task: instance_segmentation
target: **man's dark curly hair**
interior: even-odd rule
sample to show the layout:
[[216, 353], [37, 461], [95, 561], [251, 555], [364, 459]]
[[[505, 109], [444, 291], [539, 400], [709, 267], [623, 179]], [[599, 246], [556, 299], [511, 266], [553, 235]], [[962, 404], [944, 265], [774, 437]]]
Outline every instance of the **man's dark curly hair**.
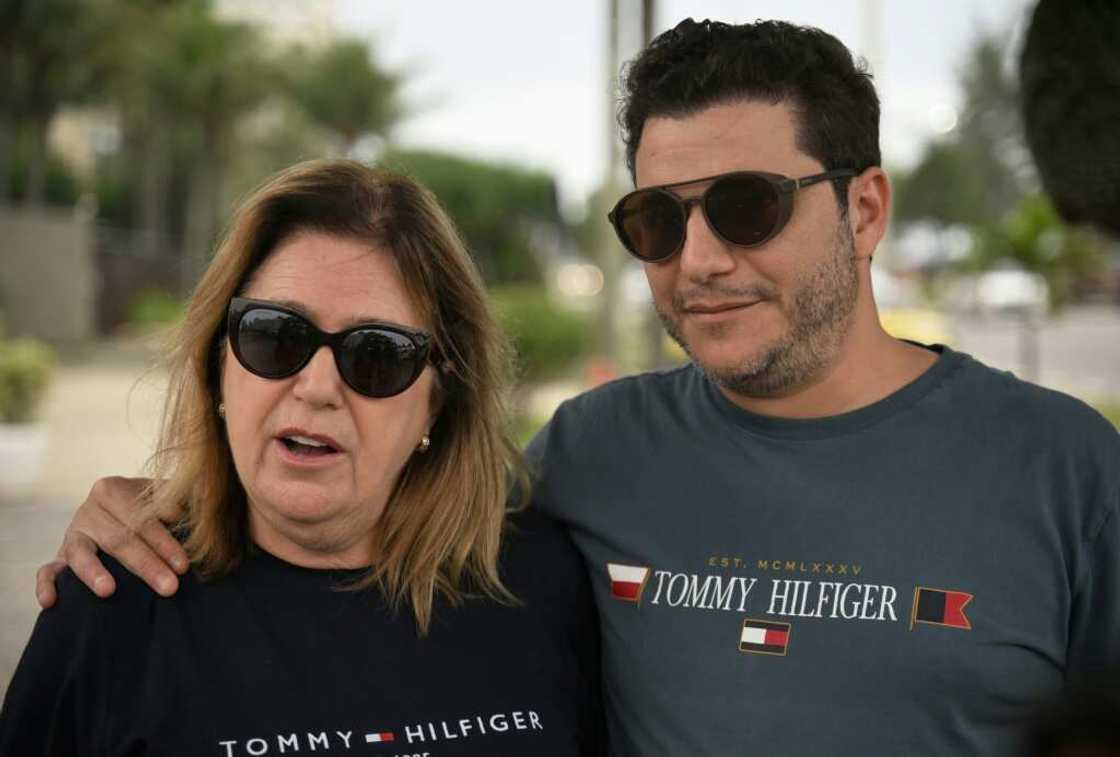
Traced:
[[[836, 38], [818, 29], [774, 21], [735, 25], [705, 20], [699, 23], [689, 18], [655, 38], [623, 71], [621, 103], [618, 116], [626, 148], [627, 163], [632, 179], [635, 174], [635, 158], [644, 125], [649, 117], [687, 117], [711, 106], [744, 99], [792, 105], [798, 122], [796, 142], [801, 150], [820, 161], [826, 170], [850, 168], [858, 172], [880, 164], [879, 131], [879, 101], [865, 63], [855, 61], [850, 51]], [[843, 207], [846, 193], [846, 181], [833, 184]]]

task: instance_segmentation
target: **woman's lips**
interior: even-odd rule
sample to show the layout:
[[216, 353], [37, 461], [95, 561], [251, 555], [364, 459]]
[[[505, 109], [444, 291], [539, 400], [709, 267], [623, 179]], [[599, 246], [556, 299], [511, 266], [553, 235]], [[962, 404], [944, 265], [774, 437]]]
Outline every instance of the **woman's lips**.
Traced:
[[293, 451], [283, 438], [278, 437], [273, 439], [272, 445], [280, 459], [290, 466], [307, 469], [318, 469], [328, 467], [340, 461], [344, 454], [333, 448], [321, 448], [321, 451], [307, 452]]
[[336, 451], [345, 451], [342, 445], [332, 437], [326, 434], [314, 432], [298, 427], [287, 427], [276, 434], [276, 437], [282, 439], [286, 438], [291, 439], [302, 440], [312, 445], [316, 444], [329, 446]]

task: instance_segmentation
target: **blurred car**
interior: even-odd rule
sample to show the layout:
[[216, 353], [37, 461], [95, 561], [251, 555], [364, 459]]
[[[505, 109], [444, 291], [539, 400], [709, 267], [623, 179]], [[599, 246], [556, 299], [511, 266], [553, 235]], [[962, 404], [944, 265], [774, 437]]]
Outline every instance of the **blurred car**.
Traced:
[[890, 334], [896, 338], [909, 340], [925, 344], [949, 344], [951, 336], [948, 320], [942, 313], [932, 309], [921, 307], [888, 307], [880, 309], [879, 315], [882, 326]]
[[886, 331], [894, 337], [927, 344], [947, 344], [950, 340], [949, 320], [940, 312], [924, 305], [917, 280], [912, 277], [908, 278], [874, 266], [871, 271], [874, 295], [879, 311], [880, 322]]
[[989, 271], [978, 275], [975, 286], [975, 304], [980, 310], [997, 313], [1016, 312], [1045, 312], [1049, 306], [1049, 295], [1046, 281], [1041, 275], [1018, 269], [1009, 268]]

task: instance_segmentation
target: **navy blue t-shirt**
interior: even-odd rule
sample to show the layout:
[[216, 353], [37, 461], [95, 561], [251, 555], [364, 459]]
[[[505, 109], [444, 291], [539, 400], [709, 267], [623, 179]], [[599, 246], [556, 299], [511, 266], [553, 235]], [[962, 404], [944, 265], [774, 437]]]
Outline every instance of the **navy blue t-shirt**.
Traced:
[[437, 599], [430, 634], [420, 637], [410, 607], [393, 612], [376, 591], [341, 591], [339, 587], [361, 576], [362, 571], [314, 570], [293, 566], [259, 550], [230, 575], [207, 583], [186, 575], [176, 596], [162, 599], [104, 555], [119, 588], [110, 600], [97, 599], [68, 572], [59, 577], [59, 604], [41, 614], [0, 711], [0, 755], [180, 755], [226, 757], [295, 754], [456, 757], [468, 755], [531, 754], [541, 757], [598, 754], [602, 751], [597, 622], [584, 567], [564, 532], [541, 515], [528, 511], [515, 516], [503, 548], [500, 575], [521, 603], [513, 607], [478, 597], [456, 607]]

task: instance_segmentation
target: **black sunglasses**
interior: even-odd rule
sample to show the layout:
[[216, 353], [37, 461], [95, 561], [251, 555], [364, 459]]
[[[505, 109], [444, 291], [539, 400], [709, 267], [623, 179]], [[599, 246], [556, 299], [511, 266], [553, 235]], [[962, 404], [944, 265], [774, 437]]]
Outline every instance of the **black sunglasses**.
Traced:
[[[777, 174], [752, 171], [741, 171], [636, 190], [622, 197], [608, 216], [621, 242], [628, 251], [643, 262], [665, 261], [678, 253], [684, 244], [689, 214], [693, 205], [699, 205], [709, 226], [716, 235], [728, 243], [744, 247], [759, 246], [777, 235], [791, 218], [796, 190], [821, 182], [856, 175], [852, 169], [839, 169], [799, 178], [791, 178]], [[683, 199], [672, 192], [672, 188], [707, 181], [712, 182], [699, 197]]]
[[331, 348], [339, 373], [347, 385], [360, 394], [371, 398], [382, 398], [400, 394], [416, 381], [430, 357], [435, 360], [431, 337], [425, 333], [390, 324], [376, 323], [363, 324], [335, 333], [324, 332], [299, 313], [271, 302], [235, 297], [229, 305], [227, 328], [234, 355], [245, 369], [262, 378], [279, 379], [294, 375], [307, 365], [319, 348], [326, 345]]

